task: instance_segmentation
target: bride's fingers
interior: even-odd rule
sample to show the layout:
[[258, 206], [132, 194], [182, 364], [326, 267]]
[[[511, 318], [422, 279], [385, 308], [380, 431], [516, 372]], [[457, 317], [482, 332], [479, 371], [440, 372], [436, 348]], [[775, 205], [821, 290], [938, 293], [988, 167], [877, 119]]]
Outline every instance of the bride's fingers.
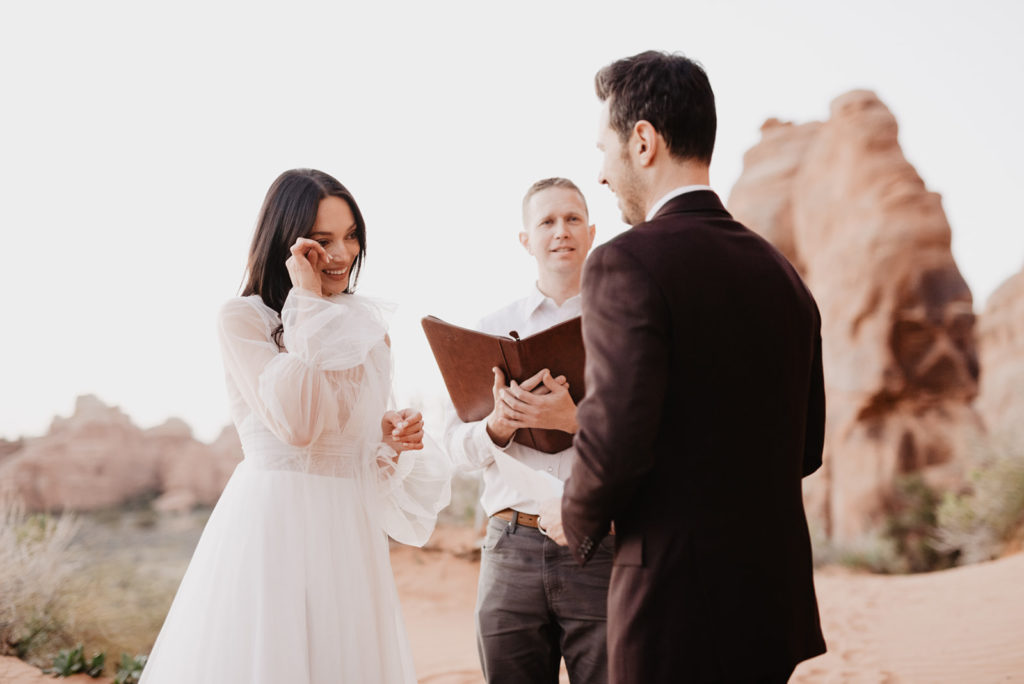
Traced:
[[392, 434], [397, 437], [399, 437], [419, 431], [423, 429], [423, 420], [411, 421], [403, 419], [398, 419], [393, 424]]
[[401, 436], [400, 441], [404, 444], [416, 444], [414, 443], [422, 444], [424, 436], [424, 430], [420, 430], [414, 433]]
[[406, 408], [399, 412], [402, 417], [407, 423], [420, 422], [423, 420], [422, 414], [414, 409]]
[[403, 438], [407, 435], [422, 431], [424, 427], [423, 420], [412, 423], [408, 423], [404, 425], [404, 427], [397, 428], [396, 436], [403, 437]]
[[401, 418], [398, 413], [391, 411], [387, 411], [382, 417], [381, 424], [384, 429], [391, 432], [392, 435], [397, 435], [400, 430]]
[[290, 249], [291, 253], [296, 256], [301, 256], [312, 264], [318, 259], [325, 264], [331, 260], [324, 247], [319, 243], [314, 240], [300, 237], [295, 242]]

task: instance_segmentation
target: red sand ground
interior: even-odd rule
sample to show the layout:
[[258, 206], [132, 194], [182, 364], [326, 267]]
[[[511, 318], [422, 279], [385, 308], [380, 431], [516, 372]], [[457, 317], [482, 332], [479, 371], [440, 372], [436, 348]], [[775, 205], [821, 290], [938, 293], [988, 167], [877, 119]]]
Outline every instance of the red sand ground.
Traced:
[[[995, 561], [937, 573], [901, 576], [875, 576], [830, 567], [816, 574], [820, 607], [829, 653], [799, 666], [791, 681], [808, 683], [1024, 683], [1024, 552]], [[471, 529], [439, 529], [425, 550], [396, 546], [391, 555], [421, 684], [481, 684], [472, 625], [478, 564], [473, 555], [475, 535]], [[0, 657], [0, 681], [4, 684], [37, 684], [55, 680], [14, 659]], [[80, 676], [64, 680], [78, 684], [111, 681]]]

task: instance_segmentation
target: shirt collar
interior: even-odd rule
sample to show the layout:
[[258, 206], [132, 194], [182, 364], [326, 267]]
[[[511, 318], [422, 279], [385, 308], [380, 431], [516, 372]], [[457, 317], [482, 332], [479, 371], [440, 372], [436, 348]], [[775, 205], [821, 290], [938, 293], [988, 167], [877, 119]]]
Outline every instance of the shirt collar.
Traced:
[[528, 317], [534, 313], [541, 305], [547, 297], [540, 290], [535, 280], [526, 299], [526, 309], [524, 313]]
[[665, 204], [672, 199], [685, 193], [703, 190], [713, 190], [709, 185], [688, 185], [675, 188], [664, 195], [654, 204], [645, 217], [645, 221], [650, 221]]
[[[544, 294], [540, 289], [535, 280], [525, 302], [525, 308], [524, 315], [528, 318], [536, 312], [546, 301], [550, 301], [551, 307], [558, 308], [553, 299]], [[579, 293], [567, 299], [562, 305], [563, 307], [570, 302], [582, 296]]]

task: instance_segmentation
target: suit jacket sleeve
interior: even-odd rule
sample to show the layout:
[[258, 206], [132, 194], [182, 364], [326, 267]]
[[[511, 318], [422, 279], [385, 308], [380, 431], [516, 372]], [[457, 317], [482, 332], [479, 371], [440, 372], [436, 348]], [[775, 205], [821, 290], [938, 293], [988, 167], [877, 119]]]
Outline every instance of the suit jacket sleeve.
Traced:
[[660, 424], [667, 387], [669, 352], [669, 315], [663, 296], [648, 272], [622, 247], [613, 243], [597, 248], [588, 260], [582, 280], [582, 325], [586, 356], [586, 395], [578, 407], [579, 428], [574, 441], [577, 455], [562, 500], [563, 525], [572, 553], [581, 565], [588, 560], [618, 512], [630, 501], [641, 481], [655, 463], [655, 438]]
[[804, 453], [802, 475], [806, 477], [816, 471], [822, 464], [825, 428], [825, 395], [823, 375], [822, 342], [820, 331], [820, 317], [815, 307], [815, 317], [813, 353], [807, 411]]

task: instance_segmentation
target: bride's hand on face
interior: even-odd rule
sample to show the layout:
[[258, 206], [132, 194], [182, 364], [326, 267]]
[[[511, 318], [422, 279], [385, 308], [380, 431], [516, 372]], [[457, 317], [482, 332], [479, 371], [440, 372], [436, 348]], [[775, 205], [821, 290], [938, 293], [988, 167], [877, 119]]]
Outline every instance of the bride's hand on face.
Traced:
[[381, 420], [382, 436], [382, 441], [389, 446], [397, 453], [407, 450], [418, 450], [423, 448], [424, 426], [422, 415], [417, 411], [408, 408], [397, 412], [391, 411], [386, 412]]
[[290, 249], [291, 255], [286, 261], [286, 266], [293, 286], [322, 296], [321, 272], [332, 260], [322, 245], [311, 239], [299, 237]]

